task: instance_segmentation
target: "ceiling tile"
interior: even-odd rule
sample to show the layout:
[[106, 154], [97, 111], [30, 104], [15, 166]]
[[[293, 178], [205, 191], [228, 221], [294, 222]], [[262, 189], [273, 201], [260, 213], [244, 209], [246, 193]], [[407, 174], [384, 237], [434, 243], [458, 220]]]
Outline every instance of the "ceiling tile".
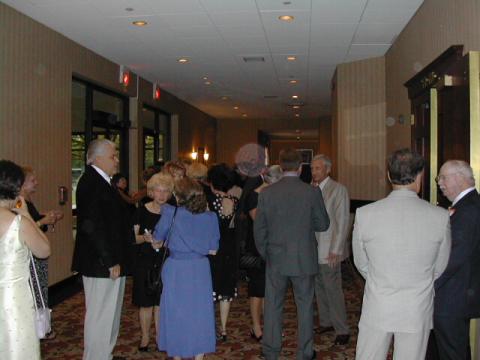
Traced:
[[209, 16], [214, 24], [219, 27], [224, 27], [241, 28], [247, 30], [251, 27], [262, 30], [263, 31], [260, 15], [256, 12], [236, 12], [220, 13], [210, 14]]
[[361, 60], [374, 57], [383, 56], [388, 49], [389, 49], [390, 45], [365, 45], [353, 45], [351, 46], [347, 55], [345, 59], [345, 63], [346, 62]]
[[317, 66], [323, 67], [335, 65], [343, 62], [348, 51], [347, 45], [342, 47], [310, 47], [309, 60], [310, 68]]
[[330, 24], [324, 23], [312, 22], [312, 25], [310, 39], [311, 45], [315, 47], [336, 46], [348, 46], [350, 45], [355, 34], [356, 29], [358, 25], [357, 23], [334, 23]]
[[175, 0], [177, 1], [169, 0], [160, 0], [162, 1], [154, 0], [141, 0], [144, 1], [148, 1], [149, 5], [151, 8], [154, 14], [161, 14], [184, 13], [194, 13], [203, 12], [204, 10], [203, 6], [199, 2], [198, 0]]
[[367, 24], [363, 23], [359, 25], [353, 41], [354, 44], [391, 44], [395, 37], [402, 31], [403, 25], [399, 24], [385, 24], [371, 23]]
[[255, 0], [228, 1], [224, 0], [200, 0], [200, 1], [209, 13], [214, 14], [218, 13], [231, 12], [241, 12], [245, 11], [252, 12], [256, 12], [257, 10]]
[[367, 0], [314, 0], [312, 3], [312, 18], [319, 22], [332, 23], [356, 23], [360, 21], [360, 17], [367, 2]]
[[300, 10], [305, 11], [310, 11], [311, 5], [312, 0], [298, 0], [288, 1], [290, 4], [285, 4], [287, 1], [273, 0], [256, 0], [257, 5], [260, 11], [266, 11], [264, 10], [275, 11], [280, 11], [286, 15], [290, 15], [292, 11]]

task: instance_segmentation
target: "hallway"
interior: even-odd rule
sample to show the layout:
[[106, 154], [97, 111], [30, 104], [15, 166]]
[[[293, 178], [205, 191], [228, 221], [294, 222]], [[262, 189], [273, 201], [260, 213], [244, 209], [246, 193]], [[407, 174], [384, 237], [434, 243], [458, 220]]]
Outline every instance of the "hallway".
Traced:
[[[47, 360], [81, 360], [83, 335], [84, 298], [83, 293], [79, 293], [53, 308], [53, 322], [57, 336], [54, 340], [42, 341], [42, 359]], [[239, 297], [233, 302], [228, 325], [229, 337], [227, 343], [220, 343], [215, 354], [209, 355], [205, 358], [209, 360], [232, 359], [253, 360], [260, 359], [261, 346], [249, 337], [249, 331], [250, 327], [248, 301], [245, 282], [240, 282]], [[334, 333], [315, 335], [315, 347], [318, 359], [327, 360], [341, 360], [354, 359], [357, 330], [356, 326], [359, 318], [362, 294], [361, 283], [356, 273], [352, 278], [351, 267], [343, 265], [344, 288], [349, 324], [352, 330], [352, 336], [348, 346], [332, 346]], [[137, 349], [139, 338], [138, 309], [131, 304], [131, 281], [128, 281], [126, 291], [119, 338], [114, 353], [115, 355], [124, 356], [128, 359], [166, 359], [166, 354], [153, 351], [153, 343], [149, 353], [139, 353]], [[296, 316], [292, 293], [289, 291], [285, 311], [285, 339], [283, 345], [282, 360], [294, 359], [296, 346]]]

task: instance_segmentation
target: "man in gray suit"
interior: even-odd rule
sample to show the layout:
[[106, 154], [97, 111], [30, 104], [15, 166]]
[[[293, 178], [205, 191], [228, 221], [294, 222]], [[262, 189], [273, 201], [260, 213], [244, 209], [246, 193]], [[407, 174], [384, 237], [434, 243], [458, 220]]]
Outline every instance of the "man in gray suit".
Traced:
[[263, 352], [267, 360], [278, 359], [281, 351], [282, 339], [283, 309], [284, 299], [289, 280], [292, 284], [297, 306], [298, 326], [298, 341], [297, 360], [308, 360], [316, 358], [313, 348], [313, 315], [314, 277], [318, 272], [318, 268], [315, 232], [326, 231], [329, 225], [329, 220], [320, 191], [301, 181], [298, 177], [300, 173], [300, 155], [293, 149], [280, 151], [280, 165], [284, 171], [283, 178], [260, 193], [254, 225], [254, 235], [257, 249], [266, 262], [266, 280], [263, 343]]
[[311, 164], [312, 184], [321, 189], [325, 204], [330, 220], [330, 225], [327, 231], [316, 233], [318, 244], [318, 252], [319, 272], [315, 278], [315, 292], [318, 310], [320, 326], [318, 330], [320, 334], [335, 330], [336, 334], [334, 345], [346, 345], [349, 340], [349, 330], [347, 319], [344, 296], [342, 285], [341, 262], [345, 259], [347, 252], [345, 250], [349, 227], [350, 209], [350, 201], [346, 187], [330, 178], [332, 162], [326, 155], [321, 154], [314, 157]]
[[393, 190], [387, 197], [357, 210], [352, 241], [355, 264], [362, 275], [366, 279], [357, 345], [356, 360], [385, 360], [392, 336], [394, 336], [394, 360], [417, 360], [424, 359], [429, 335], [433, 322], [434, 280], [438, 278], [446, 268], [450, 252], [451, 240], [449, 216], [447, 211], [418, 198], [425, 162], [421, 156], [406, 149], [395, 151], [388, 161], [388, 174]]

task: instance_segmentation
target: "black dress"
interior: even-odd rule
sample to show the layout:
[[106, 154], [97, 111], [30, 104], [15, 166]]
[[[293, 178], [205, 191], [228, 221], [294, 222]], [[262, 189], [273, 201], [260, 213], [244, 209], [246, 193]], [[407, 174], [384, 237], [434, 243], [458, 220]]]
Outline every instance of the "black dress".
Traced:
[[[150, 243], [142, 243], [134, 245], [134, 261], [133, 280], [132, 301], [134, 305], [144, 307], [159, 306], [160, 298], [160, 294], [153, 294], [148, 292], [145, 285], [148, 271], [153, 267], [155, 263], [160, 263], [163, 255], [163, 250], [157, 251], [153, 249]], [[134, 225], [139, 225], [139, 234], [142, 236], [147, 228], [152, 234], [157, 223], [160, 219], [160, 214], [153, 213], [148, 210], [145, 205], [141, 205], [136, 211], [134, 217]]]
[[[48, 258], [42, 259], [33, 256], [33, 263], [34, 264], [30, 263], [30, 272], [33, 280], [34, 278], [34, 271], [33, 267], [34, 265], [38, 277], [41, 290], [45, 306], [48, 306]], [[35, 222], [41, 220], [45, 215], [40, 214], [32, 202], [26, 201], [27, 208], [30, 215]], [[35, 286], [33, 287], [35, 294], [35, 299], [38, 307], [42, 307], [42, 304], [40, 296], [38, 292], [38, 288]], [[43, 225], [39, 228], [45, 233], [48, 229], [48, 225]]]
[[[256, 297], [263, 298], [265, 295], [265, 262], [262, 260], [260, 268], [247, 269], [248, 283], [248, 297]], [[256, 191], [252, 191], [246, 196], [244, 207], [245, 214], [248, 219], [248, 229], [245, 249], [246, 253], [254, 254], [260, 257], [254, 241], [253, 226], [253, 221], [249, 215], [249, 211], [257, 208], [258, 200], [258, 194]]]
[[[230, 225], [235, 214], [235, 211], [238, 200], [234, 197], [229, 195], [222, 195], [214, 193], [206, 194], [209, 208], [212, 211], [216, 213], [218, 219], [220, 234], [219, 248], [215, 256], [209, 256], [213, 283], [213, 291], [214, 301], [230, 301], [237, 296], [236, 280], [237, 280], [237, 259], [234, 229]], [[227, 198], [233, 201], [234, 205], [233, 210], [230, 214], [225, 214], [223, 210], [222, 203], [223, 198]]]

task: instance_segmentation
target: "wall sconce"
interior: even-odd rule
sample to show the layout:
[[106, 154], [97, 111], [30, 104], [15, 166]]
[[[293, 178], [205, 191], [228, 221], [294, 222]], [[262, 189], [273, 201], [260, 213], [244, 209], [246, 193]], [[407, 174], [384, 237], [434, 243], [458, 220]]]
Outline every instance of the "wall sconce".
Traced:
[[131, 76], [130, 72], [124, 65], [120, 65], [119, 74], [119, 83], [126, 87], [129, 85]]
[[204, 161], [207, 162], [209, 158], [209, 153], [206, 152], [206, 149], [205, 152], [203, 155]]
[[196, 151], [192, 151], [190, 155], [193, 160], [197, 160], [198, 156], [198, 152]]

